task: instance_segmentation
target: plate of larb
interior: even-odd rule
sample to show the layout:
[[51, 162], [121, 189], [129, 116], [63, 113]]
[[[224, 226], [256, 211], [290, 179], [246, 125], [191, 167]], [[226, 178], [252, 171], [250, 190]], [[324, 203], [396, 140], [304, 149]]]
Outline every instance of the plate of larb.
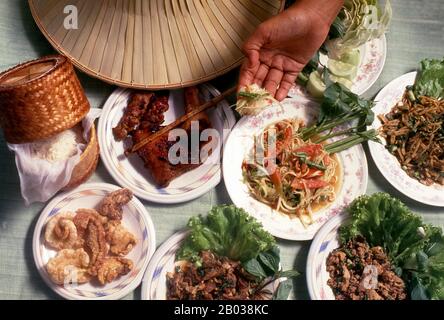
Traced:
[[112, 300], [124, 297], [136, 288], [140, 283], [148, 263], [156, 248], [154, 227], [150, 216], [140, 201], [134, 197], [131, 190], [104, 183], [93, 183], [84, 185], [56, 197], [45, 207], [36, 225], [33, 238], [33, 254], [38, 271], [48, 286], [64, 298], [74, 300]]

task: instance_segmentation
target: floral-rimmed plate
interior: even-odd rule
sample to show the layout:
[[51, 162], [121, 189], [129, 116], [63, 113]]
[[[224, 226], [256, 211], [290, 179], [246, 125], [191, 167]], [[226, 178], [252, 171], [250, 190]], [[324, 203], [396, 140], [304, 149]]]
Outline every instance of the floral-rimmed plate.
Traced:
[[334, 294], [332, 290], [328, 285], [327, 282], [330, 277], [326, 267], [326, 263], [328, 256], [332, 251], [340, 246], [338, 235], [338, 230], [341, 225], [346, 222], [348, 217], [345, 213], [341, 213], [333, 218], [323, 225], [321, 229], [317, 233], [310, 247], [309, 253], [307, 258], [306, 273], [307, 284], [310, 297], [313, 300], [335, 300]]
[[[144, 163], [136, 154], [129, 157], [124, 156], [125, 147], [129, 146], [124, 142], [115, 141], [112, 130], [119, 122], [127, 105], [132, 90], [127, 89], [117, 89], [109, 98], [104, 106], [102, 114], [99, 120], [98, 131], [101, 159], [112, 176], [119, 184], [130, 189], [139, 197], [153, 202], [169, 204], [190, 201], [206, 193], [218, 184], [221, 180], [221, 172], [220, 165], [222, 145], [227, 137], [227, 133], [235, 124], [235, 117], [227, 101], [223, 101], [215, 108], [207, 112], [213, 127], [219, 134], [218, 144], [216, 149], [207, 160], [199, 167], [173, 180], [167, 188], [158, 188], [153, 181], [148, 170], [144, 167]], [[169, 109], [165, 115], [165, 124], [172, 122], [183, 114], [184, 110], [183, 90], [170, 90]], [[199, 87], [205, 101], [221, 93], [211, 85], [206, 84]]]
[[312, 122], [316, 117], [319, 111], [319, 106], [317, 102], [301, 97], [295, 99], [285, 99], [281, 106], [274, 106], [253, 117], [243, 117], [234, 128], [227, 141], [224, 151], [223, 167], [224, 181], [231, 199], [235, 205], [244, 209], [261, 222], [266, 230], [276, 237], [291, 240], [311, 240], [317, 231], [327, 220], [336, 215], [356, 197], [365, 193], [367, 187], [368, 171], [366, 157], [362, 146], [356, 146], [337, 154], [341, 168], [341, 186], [334, 202], [329, 206], [314, 213], [314, 222], [305, 228], [298, 218], [291, 218], [287, 215], [280, 213], [255, 199], [250, 194], [248, 188], [243, 179], [241, 167], [242, 163], [254, 145], [254, 136], [259, 134], [268, 125], [283, 119], [298, 118], [303, 120], [306, 124]]
[[[386, 148], [386, 143], [385, 139], [381, 138], [382, 144], [373, 142], [369, 142], [370, 153], [382, 175], [398, 190], [407, 196], [422, 203], [435, 206], [444, 207], [444, 186], [436, 184], [427, 186], [412, 178], [402, 169], [400, 164], [396, 157], [389, 152]], [[373, 110], [376, 115], [389, 113], [392, 108], [401, 100], [407, 86], [415, 84], [416, 72], [411, 72], [395, 79], [380, 91], [375, 100], [377, 102]], [[382, 124], [376, 116], [371, 128], [375, 129], [379, 129]]]
[[[166, 278], [168, 272], [174, 272], [176, 259], [176, 254], [185, 238], [189, 234], [187, 230], [183, 230], [176, 233], [163, 243], [157, 250], [150, 261], [142, 282], [142, 300], [166, 300], [167, 294]], [[276, 280], [265, 288], [273, 292], [276, 290], [281, 280]]]
[[44, 233], [46, 224], [51, 217], [66, 211], [74, 212], [78, 209], [85, 208], [95, 208], [107, 194], [120, 188], [111, 184], [99, 183], [93, 183], [83, 185], [71, 191], [62, 194], [53, 199], [43, 210], [34, 230], [33, 241], [33, 253], [36, 266], [45, 283], [58, 294], [66, 299], [77, 300], [113, 300], [122, 298], [135, 289], [140, 283], [149, 261], [155, 250], [156, 246], [154, 225], [149, 214], [139, 200], [134, 198], [123, 207], [123, 217], [122, 224], [137, 238], [137, 244], [126, 257], [134, 262], [133, 270], [129, 273], [104, 286], [87, 283], [79, 285], [57, 285], [50, 279], [45, 267], [49, 259], [56, 255], [56, 251], [49, 248], [45, 245]]
[[[353, 84], [351, 91], [357, 95], [361, 95], [371, 88], [373, 84], [377, 81], [384, 67], [386, 59], [387, 50], [386, 38], [384, 34], [381, 38], [371, 40], [359, 47], [361, 57], [357, 75], [353, 80]], [[305, 89], [298, 85], [294, 85], [289, 93], [290, 98], [302, 94], [307, 94]], [[327, 66], [328, 57], [322, 54], [320, 59], [323, 64]]]

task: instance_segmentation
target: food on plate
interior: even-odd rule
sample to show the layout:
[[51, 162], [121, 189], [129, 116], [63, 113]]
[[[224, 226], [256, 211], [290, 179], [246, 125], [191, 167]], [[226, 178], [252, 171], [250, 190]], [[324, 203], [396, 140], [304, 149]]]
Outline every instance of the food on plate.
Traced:
[[256, 290], [260, 285], [252, 275], [246, 272], [239, 262], [231, 260], [225, 257], [219, 257], [215, 254], [209, 251], [201, 251], [200, 256], [202, 263], [198, 268], [194, 263], [186, 261], [177, 265], [174, 273], [167, 274], [167, 280], [168, 286], [167, 290], [168, 294], [167, 299], [172, 300], [198, 300], [202, 299], [209, 300], [262, 300], [266, 298], [263, 292]]
[[[368, 140], [378, 141], [376, 131], [372, 129], [364, 131], [367, 124], [373, 121], [372, 103], [357, 96], [339, 85], [335, 84], [329, 88], [321, 105], [321, 111], [317, 122], [307, 127], [300, 119], [286, 119], [267, 125], [259, 135], [254, 137], [254, 146], [242, 163], [243, 176], [251, 195], [259, 201], [285, 214], [297, 216], [305, 227], [313, 223], [312, 213], [332, 203], [340, 187], [341, 173], [339, 161], [335, 154]], [[341, 129], [341, 126], [350, 122], [355, 124]], [[335, 138], [333, 142], [326, 143], [331, 138]]]
[[[377, 193], [370, 196], [366, 195], [360, 197], [353, 202], [348, 209], [350, 221], [339, 228], [340, 249], [331, 254], [327, 261], [327, 269], [339, 268], [344, 263], [334, 258], [335, 253], [342, 251], [346, 252], [346, 258], [353, 262], [362, 257], [362, 251], [371, 250], [373, 255], [378, 254], [387, 264], [383, 270], [378, 269], [380, 262], [370, 259], [360, 268], [351, 269], [362, 278], [363, 274], [358, 274], [367, 266], [375, 266], [378, 288], [376, 292], [378, 296], [371, 293], [374, 297], [388, 299], [395, 298], [399, 299], [404, 298], [417, 300], [430, 299], [444, 299], [444, 237], [441, 228], [424, 223], [422, 218], [414, 213], [399, 200], [384, 193]], [[336, 291], [337, 281], [333, 275], [329, 282], [333, 287], [336, 298], [369, 298], [368, 296], [344, 287], [345, 290]], [[349, 250], [350, 241], [355, 248], [358, 241], [363, 249]], [[401, 292], [402, 285], [400, 279], [404, 282], [405, 296]]]
[[51, 279], [57, 284], [62, 285], [66, 283], [80, 284], [90, 282], [91, 276], [88, 271], [89, 263], [90, 262], [88, 254], [81, 248], [79, 249], [64, 249], [58, 252], [56, 256], [50, 259], [46, 265], [46, 269]]
[[[202, 164], [205, 159], [200, 159], [200, 150], [211, 141], [211, 139], [199, 143], [199, 152], [193, 152], [191, 142], [186, 149], [187, 153], [185, 160], [178, 163], [173, 163], [170, 159], [169, 152], [171, 147], [176, 144], [180, 140], [169, 141], [169, 134], [171, 131], [161, 135], [152, 142], [142, 146], [137, 152], [147, 168], [156, 184], [160, 187], [167, 187], [171, 181], [187, 172], [196, 168]], [[130, 136], [134, 146], [162, 128], [164, 121], [164, 114], [169, 108], [168, 102], [169, 92], [161, 92], [159, 93], [145, 93], [145, 95], [151, 94], [150, 100], [144, 100], [141, 107], [135, 111], [132, 110], [135, 98], [134, 94], [118, 126], [114, 129], [114, 133], [117, 140], [122, 140], [123, 135]], [[206, 114], [203, 111], [184, 123], [179, 128], [186, 130], [188, 139], [191, 139], [192, 122], [199, 122], [197, 127], [199, 136], [206, 129], [211, 128], [211, 122]], [[201, 105], [198, 87], [184, 88], [185, 112], [190, 113]], [[132, 117], [130, 128], [123, 128], [123, 124], [128, 122], [127, 117]], [[196, 160], [194, 154], [198, 154]]]
[[380, 1], [372, 0], [346, 0], [342, 8], [330, 28], [328, 36], [326, 40], [318, 52], [299, 74], [297, 80], [299, 84], [303, 85], [312, 96], [316, 98], [323, 98], [325, 90], [333, 84], [341, 84], [350, 91], [357, 78], [358, 67], [364, 64], [361, 60], [361, 56], [360, 47], [372, 40], [380, 38], [387, 30], [392, 16], [392, 9], [389, 1], [385, 1], [385, 6], [383, 9]]
[[371, 248], [363, 238], [357, 237], [336, 249], [328, 256], [327, 263], [327, 272], [329, 272], [330, 278], [327, 283], [332, 289], [337, 300], [402, 300], [406, 299], [406, 290], [404, 281], [394, 272], [394, 269], [382, 247], [378, 246]]
[[[45, 242], [47, 246], [58, 251], [56, 256], [48, 261], [46, 268], [52, 280], [57, 284], [71, 283], [76, 282], [80, 284], [96, 279], [103, 285], [112, 282], [120, 276], [128, 274], [133, 269], [133, 262], [125, 258], [133, 249], [137, 243], [137, 239], [122, 223], [123, 206], [131, 200], [132, 194], [129, 190], [123, 189], [109, 193], [99, 205], [99, 212], [93, 209], [81, 208], [74, 213], [60, 213], [51, 218], [45, 226]], [[77, 279], [72, 278], [73, 274]]]
[[[298, 133], [304, 126], [302, 121], [295, 119], [278, 121], [268, 126], [255, 140], [252, 159], [247, 158], [242, 164], [243, 176], [251, 194], [259, 201], [268, 205], [280, 212], [299, 217], [302, 223], [306, 226], [312, 223], [312, 211], [319, 209], [333, 202], [340, 185], [340, 170], [338, 160], [335, 155], [330, 155], [323, 144], [317, 144], [310, 141], [304, 141]], [[264, 154], [258, 157], [258, 153]]]
[[48, 245], [54, 249], [58, 250], [65, 249], [72, 249], [77, 247], [81, 247], [81, 243], [79, 242], [77, 233], [77, 229], [73, 221], [75, 215], [70, 212], [65, 212], [57, 215], [53, 217], [49, 220], [45, 229], [45, 240]]
[[243, 88], [238, 92], [237, 97], [236, 110], [240, 115], [244, 116], [253, 115], [257, 115], [267, 107], [278, 101], [266, 90], [260, 87], [256, 84], [252, 84]]
[[[200, 216], [191, 218], [188, 224], [190, 230], [176, 255], [176, 267], [174, 271], [167, 274], [167, 299], [260, 299], [273, 297], [275, 299], [287, 299], [292, 283], [290, 279], [298, 274], [295, 270], [282, 271], [280, 265], [279, 249], [274, 238], [262, 228], [261, 224], [241, 209], [234, 206], [217, 206], [212, 209], [206, 218]], [[278, 284], [278, 289], [274, 292], [270, 291], [269, 286], [282, 278], [289, 278]]]
[[110, 247], [110, 252], [114, 254], [114, 255], [123, 256], [127, 255], [133, 248], [137, 242], [135, 236], [124, 227], [119, 221], [114, 220], [107, 223], [105, 227], [106, 233], [106, 239]]
[[108, 257], [103, 260], [98, 268], [97, 273], [97, 277], [100, 283], [104, 285], [112, 282], [119, 277], [128, 274], [133, 268], [133, 262], [128, 259], [120, 257]]
[[133, 197], [133, 193], [128, 189], [124, 188], [110, 193], [103, 199], [99, 205], [98, 211], [101, 215], [106, 217], [112, 220], [121, 220], [123, 212], [122, 207], [128, 203]]
[[411, 177], [428, 186], [435, 184], [444, 185], [444, 100], [444, 61], [434, 60], [424, 60], [421, 64], [421, 69], [418, 74], [415, 86], [407, 88], [402, 100], [395, 105], [388, 114], [377, 116], [382, 124], [379, 132], [386, 140], [388, 150], [396, 157], [404, 171]]
[[51, 162], [55, 162], [62, 161], [66, 160], [73, 156], [77, 153], [79, 144], [84, 144], [85, 142], [82, 135], [82, 128], [79, 124], [73, 128], [69, 129], [49, 138], [35, 142], [31, 143], [31, 152], [32, 156]]

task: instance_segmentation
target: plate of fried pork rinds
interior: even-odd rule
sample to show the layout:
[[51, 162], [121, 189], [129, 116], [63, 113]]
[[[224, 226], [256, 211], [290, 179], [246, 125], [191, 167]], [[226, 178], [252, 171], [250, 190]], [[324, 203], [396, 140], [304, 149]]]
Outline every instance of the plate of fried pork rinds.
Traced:
[[373, 109], [376, 115], [372, 128], [378, 129], [383, 143], [369, 142], [370, 153], [383, 176], [398, 190], [407, 196], [417, 201], [434, 206], [444, 206], [444, 161], [443, 157], [444, 143], [442, 132], [442, 122], [444, 118], [444, 102], [420, 95], [414, 103], [409, 96], [409, 89], [415, 82], [418, 72], [411, 72], [394, 80], [381, 90], [375, 99], [377, 103]]
[[162, 135], [133, 152], [129, 152], [135, 145], [139, 144], [168, 124], [197, 108], [205, 102], [220, 94], [215, 88], [209, 85], [202, 85], [198, 87], [190, 87], [182, 90], [149, 92], [118, 89], [110, 97], [104, 106], [102, 115], [99, 121], [98, 134], [101, 145], [101, 157], [109, 172], [119, 184], [132, 190], [138, 197], [158, 203], [176, 203], [188, 201], [199, 197], [218, 184], [221, 179], [221, 146], [228, 133], [235, 123], [235, 117], [227, 102], [223, 101], [211, 110], [198, 114], [175, 129]]
[[37, 268], [46, 283], [57, 293], [66, 299], [79, 300], [104, 300], [119, 299], [127, 295], [139, 285], [149, 261], [156, 248], [154, 226], [149, 214], [140, 201], [134, 197], [132, 191], [108, 184], [100, 183], [84, 184], [74, 190], [65, 193], [52, 200], [43, 211], [36, 225], [33, 240], [33, 253]]

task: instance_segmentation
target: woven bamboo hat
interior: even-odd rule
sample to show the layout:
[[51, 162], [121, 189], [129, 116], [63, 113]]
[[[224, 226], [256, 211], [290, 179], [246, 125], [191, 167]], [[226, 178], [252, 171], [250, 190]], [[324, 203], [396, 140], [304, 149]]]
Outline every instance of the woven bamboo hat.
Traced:
[[[202, 83], [225, 73], [237, 66], [243, 61], [242, 44], [261, 22], [283, 10], [285, 0], [93, 0], [28, 0], [34, 18], [39, 28], [55, 48], [72, 60], [75, 65], [85, 72], [109, 83], [121, 86], [142, 89], [170, 89]], [[77, 14], [78, 20], [69, 20]]]
[[0, 74], [0, 127], [4, 130], [5, 139], [10, 143], [26, 143], [50, 137], [65, 130], [72, 128], [82, 120], [90, 110], [90, 106], [72, 65], [68, 59], [60, 55], [53, 55], [21, 64]]

